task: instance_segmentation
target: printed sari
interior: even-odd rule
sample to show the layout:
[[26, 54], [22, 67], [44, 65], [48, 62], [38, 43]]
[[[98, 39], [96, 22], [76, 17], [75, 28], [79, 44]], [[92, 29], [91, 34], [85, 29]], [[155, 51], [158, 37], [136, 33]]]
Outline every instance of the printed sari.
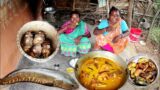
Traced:
[[[101, 48], [107, 50], [116, 54], [118, 54], [122, 52], [126, 46], [128, 42], [128, 41], [127, 37], [122, 38], [120, 39], [115, 43], [112, 42], [112, 41], [114, 38], [122, 33], [122, 29], [121, 31], [122, 27], [121, 28], [122, 24], [122, 19], [118, 19], [120, 20], [116, 22], [118, 23], [114, 24], [113, 28], [114, 26], [114, 30], [107, 32], [107, 35], [102, 34], [98, 35], [96, 35], [96, 42], [94, 46], [94, 48], [99, 49]], [[105, 23], [101, 26], [106, 26]], [[107, 27], [109, 26], [108, 24]]]

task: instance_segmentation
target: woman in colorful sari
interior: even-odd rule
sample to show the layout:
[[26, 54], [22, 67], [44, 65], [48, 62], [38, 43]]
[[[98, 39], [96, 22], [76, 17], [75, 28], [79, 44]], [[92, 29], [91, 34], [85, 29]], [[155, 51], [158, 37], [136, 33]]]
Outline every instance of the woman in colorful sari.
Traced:
[[84, 54], [88, 53], [89, 49], [90, 51], [91, 45], [90, 40], [88, 38], [90, 37], [90, 33], [86, 23], [84, 21], [80, 20], [80, 13], [78, 11], [74, 11], [72, 12], [71, 13], [71, 19], [63, 24], [61, 28], [58, 32], [60, 35], [59, 40], [60, 38], [60, 44], [61, 54], [65, 55], [66, 56], [76, 57], [76, 53], [79, 52], [80, 54]]
[[102, 20], [98, 26], [94, 31], [94, 33], [96, 36], [96, 42], [94, 46], [94, 50], [98, 50], [101, 49], [112, 52], [113, 53], [118, 54], [122, 52], [126, 46], [128, 42], [128, 40], [126, 36], [130, 35], [129, 34], [128, 27], [126, 23], [120, 16], [119, 10], [117, 8], [113, 7], [110, 10], [109, 15], [109, 19], [103, 20]]

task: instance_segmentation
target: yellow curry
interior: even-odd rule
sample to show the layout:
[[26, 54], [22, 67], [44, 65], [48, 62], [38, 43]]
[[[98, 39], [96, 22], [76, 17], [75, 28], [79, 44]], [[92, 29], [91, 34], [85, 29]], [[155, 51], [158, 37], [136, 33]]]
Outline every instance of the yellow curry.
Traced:
[[104, 58], [100, 57], [96, 57], [94, 58], [89, 58], [82, 63], [80, 70], [79, 79], [82, 85], [84, 85], [87, 89], [92, 90], [117, 90], [120, 86], [124, 84], [125, 79], [126, 75], [125, 70], [118, 64], [111, 60]]

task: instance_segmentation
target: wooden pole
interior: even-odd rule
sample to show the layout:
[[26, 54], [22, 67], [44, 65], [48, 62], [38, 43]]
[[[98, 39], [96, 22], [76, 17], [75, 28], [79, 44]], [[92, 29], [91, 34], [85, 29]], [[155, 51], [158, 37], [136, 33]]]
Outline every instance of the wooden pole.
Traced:
[[131, 28], [132, 16], [133, 8], [134, 4], [134, 0], [129, 0], [129, 4], [128, 13], [128, 17], [127, 21], [128, 23], [128, 27]]
[[106, 1], [107, 7], [107, 18], [109, 18], [109, 12], [110, 8], [109, 4], [109, 0]]
[[73, 6], [72, 10], [74, 11], [75, 9], [75, 5], [76, 1], [75, 3], [76, 0], [73, 0]]

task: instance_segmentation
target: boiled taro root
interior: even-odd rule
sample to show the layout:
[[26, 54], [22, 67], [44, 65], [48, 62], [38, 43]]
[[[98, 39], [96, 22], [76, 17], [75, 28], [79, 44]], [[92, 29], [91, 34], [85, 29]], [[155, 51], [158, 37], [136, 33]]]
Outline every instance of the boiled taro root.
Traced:
[[21, 45], [23, 49], [25, 52], [29, 52], [33, 44], [33, 38], [32, 31], [27, 31], [22, 38], [22, 40], [20, 41], [22, 41]]
[[52, 49], [51, 42], [49, 39], [46, 39], [42, 44], [42, 56], [44, 57], [48, 57], [51, 53]]
[[30, 54], [31, 56], [36, 58], [40, 57], [42, 51], [42, 47], [39, 43], [38, 45], [34, 45], [32, 49]]
[[45, 33], [43, 31], [39, 31], [35, 34], [34, 39], [33, 41], [34, 45], [41, 44], [44, 42], [45, 38]]

